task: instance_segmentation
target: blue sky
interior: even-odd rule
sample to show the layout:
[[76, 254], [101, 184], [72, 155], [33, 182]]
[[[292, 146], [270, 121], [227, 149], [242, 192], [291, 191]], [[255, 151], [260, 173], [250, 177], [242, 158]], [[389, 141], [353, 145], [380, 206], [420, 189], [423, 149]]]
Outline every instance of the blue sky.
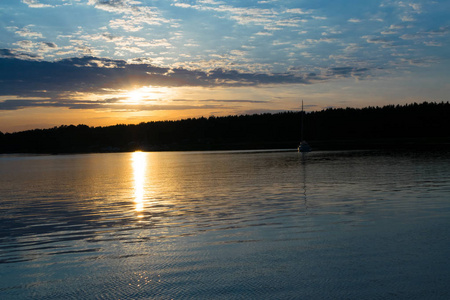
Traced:
[[359, 107], [427, 101], [448, 101], [450, 66], [450, 2], [446, 1], [348, 0], [281, 1], [153, 0], [1, 0], [0, 5], [0, 130], [6, 132], [35, 128], [44, 128], [65, 124], [108, 125], [190, 117], [298, 110], [303, 99], [308, 110], [318, 110], [328, 107]]

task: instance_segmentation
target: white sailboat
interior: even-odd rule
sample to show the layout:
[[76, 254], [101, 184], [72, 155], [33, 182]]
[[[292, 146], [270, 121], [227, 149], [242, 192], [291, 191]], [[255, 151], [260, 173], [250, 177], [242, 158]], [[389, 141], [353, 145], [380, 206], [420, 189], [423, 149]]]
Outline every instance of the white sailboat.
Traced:
[[301, 141], [299, 146], [298, 147], [298, 152], [306, 153], [311, 151], [311, 148], [308, 143], [304, 140], [303, 141], [304, 125], [304, 114], [303, 105], [303, 101], [302, 99], [302, 103], [301, 120]]

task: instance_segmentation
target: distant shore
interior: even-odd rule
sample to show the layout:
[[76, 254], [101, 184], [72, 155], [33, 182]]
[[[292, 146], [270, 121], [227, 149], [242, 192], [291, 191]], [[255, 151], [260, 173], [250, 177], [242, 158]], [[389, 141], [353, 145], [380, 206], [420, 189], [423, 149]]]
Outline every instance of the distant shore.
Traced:
[[67, 125], [46, 129], [38, 129], [12, 133], [0, 133], [0, 153], [89, 153], [142, 151], [184, 151], [274, 149], [296, 149], [300, 141], [301, 131], [314, 151], [321, 150], [388, 149], [414, 149], [431, 151], [450, 148], [450, 102], [432, 103], [424, 102], [399, 106], [369, 107], [361, 109], [329, 109], [303, 114], [299, 112], [288, 112], [273, 114], [264, 114], [188, 119], [176, 121], [165, 121], [134, 124], [121, 124], [105, 127], [90, 127], [86, 125]]

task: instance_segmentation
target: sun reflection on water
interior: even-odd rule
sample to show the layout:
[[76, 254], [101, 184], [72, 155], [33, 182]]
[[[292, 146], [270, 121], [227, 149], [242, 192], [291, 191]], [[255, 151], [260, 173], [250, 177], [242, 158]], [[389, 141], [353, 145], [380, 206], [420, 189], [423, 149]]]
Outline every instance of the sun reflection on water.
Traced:
[[144, 193], [145, 175], [147, 159], [146, 153], [138, 151], [132, 154], [132, 164], [134, 179], [135, 201], [135, 210], [138, 212], [142, 212], [144, 209]]

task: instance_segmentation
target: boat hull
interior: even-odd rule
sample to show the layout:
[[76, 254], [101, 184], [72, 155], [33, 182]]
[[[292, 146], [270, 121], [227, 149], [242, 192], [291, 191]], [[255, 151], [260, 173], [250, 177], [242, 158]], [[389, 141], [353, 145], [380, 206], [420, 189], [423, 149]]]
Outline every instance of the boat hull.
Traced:
[[298, 147], [298, 152], [310, 152], [311, 150], [311, 148], [307, 142], [303, 141], [302, 141]]

